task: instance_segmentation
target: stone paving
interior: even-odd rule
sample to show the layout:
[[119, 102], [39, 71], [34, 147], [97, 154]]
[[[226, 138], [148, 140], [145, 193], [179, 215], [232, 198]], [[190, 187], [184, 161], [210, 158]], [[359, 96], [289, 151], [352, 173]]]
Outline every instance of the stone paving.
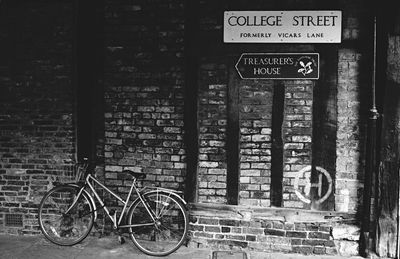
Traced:
[[[128, 239], [122, 246], [118, 241], [117, 236], [108, 236], [100, 238], [96, 237], [89, 237], [80, 244], [70, 247], [64, 247], [55, 245], [47, 241], [41, 236], [22, 236], [0, 235], [0, 259], [58, 259], [85, 259], [116, 258], [120, 259], [131, 258], [138, 258], [143, 259], [156, 257], [148, 256], [140, 252]], [[174, 253], [164, 258], [189, 259], [283, 259], [299, 259], [303, 258], [326, 259], [343, 258], [360, 259], [363, 257], [348, 257], [307, 255], [293, 254], [272, 253], [248, 251], [220, 251], [204, 248], [200, 249], [183, 246]]]

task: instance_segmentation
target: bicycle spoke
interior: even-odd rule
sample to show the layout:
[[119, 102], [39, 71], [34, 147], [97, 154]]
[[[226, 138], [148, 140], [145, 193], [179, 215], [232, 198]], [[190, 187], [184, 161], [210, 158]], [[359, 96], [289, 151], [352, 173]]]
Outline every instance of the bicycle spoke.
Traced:
[[156, 201], [155, 200], [156, 206], [156, 214], [155, 212], [156, 217], [158, 217], [159, 209], [159, 205], [158, 201], [160, 200], [159, 192], [157, 192]]
[[[175, 204], [172, 206], [171, 207], [169, 203], [168, 206], [164, 206], [163, 208], [162, 215], [161, 212], [158, 218], [161, 218], [162, 217], [173, 208], [174, 208], [176, 204]], [[168, 209], [163, 209], [166, 208]]]
[[93, 208], [89, 199], [83, 193], [79, 197], [75, 194], [79, 193], [79, 188], [69, 185], [65, 185], [56, 187], [49, 191], [42, 200], [39, 206], [39, 226], [46, 238], [52, 242], [61, 245], [72, 245], [80, 242], [88, 235], [93, 225]]
[[166, 198], [166, 201], [163, 201], [159, 200], [159, 201], [162, 205], [161, 211], [159, 213], [158, 217], [161, 217], [166, 206], [164, 203], [167, 203], [168, 205], [167, 199], [170, 197]]
[[167, 240], [170, 238], [166, 235], [168, 234], [162, 231], [158, 231], [159, 235], [164, 239], [158, 239], [161, 240]]
[[159, 204], [163, 205], [162, 206], [158, 214], [157, 215], [156, 214], [157, 218], [163, 217], [162, 216], [164, 213], [165, 208], [170, 204], [170, 203], [167, 201], [171, 199], [170, 196], [167, 196], [165, 199], [165, 201], [160, 200], [162, 199], [157, 198], [156, 203], [157, 201], [157, 205]]
[[178, 231], [165, 227], [163, 224], [159, 227], [163, 227], [167, 230], [173, 233], [174, 234], [176, 235], [174, 236], [180, 237], [182, 234], [183, 233]]
[[[151, 228], [151, 226], [140, 228], [130, 228], [130, 232], [132, 240], [137, 247], [146, 254], [159, 256], [168, 255], [180, 247], [186, 237], [188, 221], [186, 212], [183, 206], [173, 197], [169, 193], [156, 191], [145, 194], [145, 200], [150, 207], [152, 212], [155, 212], [156, 220]], [[143, 203], [138, 199], [132, 206], [129, 212], [128, 219], [129, 224], [136, 223], [141, 223], [148, 222], [149, 214], [146, 210]]]

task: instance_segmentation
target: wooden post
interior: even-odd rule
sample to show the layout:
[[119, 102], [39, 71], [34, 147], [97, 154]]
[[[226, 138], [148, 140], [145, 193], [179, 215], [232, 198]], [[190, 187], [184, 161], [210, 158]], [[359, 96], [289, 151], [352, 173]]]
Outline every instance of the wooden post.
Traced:
[[186, 160], [187, 166], [185, 184], [185, 199], [189, 202], [195, 202], [197, 199], [197, 186], [198, 164], [198, 150], [199, 146], [198, 141], [198, 121], [197, 110], [198, 82], [198, 77], [199, 59], [198, 61], [199, 46], [196, 34], [199, 32], [198, 15], [198, 6], [199, 4], [197, 0], [192, 0], [190, 1], [185, 1], [185, 81], [185, 95], [184, 118], [184, 128], [185, 132], [184, 139], [186, 147]]
[[239, 135], [240, 128], [239, 121], [239, 93], [237, 80], [238, 76], [234, 68], [235, 64], [233, 58], [229, 58], [228, 65], [228, 105], [227, 110], [228, 114], [227, 127], [227, 172], [228, 170], [227, 179], [227, 198], [228, 204], [233, 205], [238, 205], [239, 185], [239, 176], [240, 172], [239, 151], [240, 153], [239, 140], [240, 136]]
[[282, 199], [283, 191], [282, 193], [283, 169], [283, 146], [282, 131], [284, 115], [285, 91], [285, 84], [281, 81], [274, 81], [273, 90], [272, 120], [272, 132], [271, 163], [271, 206], [282, 207]]
[[[397, 207], [397, 231], [396, 236], [397, 234], [396, 251], [396, 258], [399, 259], [400, 257], [400, 188], [397, 188], [397, 200], [398, 198]], [[400, 167], [397, 171], [398, 175], [397, 176], [399, 180], [400, 178]]]
[[104, 116], [102, 111], [104, 94], [103, 86], [100, 82], [101, 80], [100, 76], [103, 71], [103, 43], [100, 36], [102, 32], [104, 15], [102, 11], [104, 8], [104, 0], [96, 1], [92, 0], [88, 1], [81, 1], [75, 0], [75, 23], [74, 62], [76, 65], [74, 73], [73, 82], [75, 86], [76, 102], [76, 118], [77, 158], [79, 161], [86, 157], [94, 160], [96, 157], [96, 147], [98, 132], [102, 132], [101, 128], [104, 124], [103, 120]]
[[362, 225], [361, 230], [361, 254], [366, 257], [369, 256], [371, 248], [370, 245], [370, 232], [371, 210], [371, 202], [372, 178], [374, 174], [373, 172], [376, 167], [376, 122], [378, 117], [378, 113], [376, 107], [375, 97], [376, 63], [376, 15], [374, 18], [374, 23], [373, 50], [373, 60], [372, 83], [372, 106], [370, 110], [370, 116], [368, 124], [367, 137], [367, 144], [366, 164], [364, 180], [363, 213]]

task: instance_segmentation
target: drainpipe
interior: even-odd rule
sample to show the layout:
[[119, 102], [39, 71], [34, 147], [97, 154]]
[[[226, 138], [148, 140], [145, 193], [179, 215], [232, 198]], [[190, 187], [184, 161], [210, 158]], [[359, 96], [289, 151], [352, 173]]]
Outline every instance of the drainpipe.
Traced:
[[361, 237], [360, 252], [362, 256], [367, 257], [369, 256], [371, 251], [370, 232], [371, 210], [371, 201], [372, 183], [372, 179], [375, 174], [374, 170], [376, 169], [376, 143], [377, 139], [376, 135], [377, 121], [379, 115], [378, 111], [376, 107], [376, 85], [375, 87], [376, 79], [376, 27], [377, 21], [374, 15], [374, 24], [373, 47], [373, 59], [372, 82], [372, 103], [370, 111], [369, 109], [370, 114], [368, 123], [366, 147], [367, 148], [366, 157], [366, 162], [364, 182], [363, 209], [362, 223], [361, 230]]

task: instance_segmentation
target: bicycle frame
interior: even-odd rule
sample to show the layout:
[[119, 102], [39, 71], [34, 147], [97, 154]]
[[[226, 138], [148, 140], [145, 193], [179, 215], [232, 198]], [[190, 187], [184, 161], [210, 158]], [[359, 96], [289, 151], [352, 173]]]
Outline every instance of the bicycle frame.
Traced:
[[[134, 179], [127, 197], [125, 201], [122, 198], [100, 182], [94, 177], [90, 174], [88, 174], [85, 180], [85, 184], [80, 190], [75, 200], [70, 207], [66, 212], [67, 213], [74, 207], [76, 202], [84, 191], [86, 186], [90, 186], [89, 187], [93, 193], [95, 198], [97, 199], [101, 206], [105, 211], [107, 215], [113, 223], [115, 229], [118, 228], [125, 228], [143, 226], [153, 225], [156, 220], [154, 214], [149, 207], [143, 198], [140, 192], [136, 186], [136, 179]], [[145, 208], [149, 214], [153, 222], [141, 224], [121, 225], [121, 222], [127, 208], [131, 195], [134, 190], [143, 204]], [[112, 216], [107, 207], [95, 189], [91, 181], [99, 185], [101, 188], [109, 193], [124, 205], [119, 218], [117, 216], [116, 210]], [[95, 212], [97, 210], [95, 202], [92, 201]]]
[[[127, 170], [121, 172], [132, 176], [131, 186], [120, 193], [96, 178], [94, 171], [85, 171], [81, 182], [77, 176], [75, 182], [58, 184], [53, 188], [45, 193], [38, 207], [38, 219], [39, 227], [45, 238], [55, 244], [63, 246], [70, 246], [80, 243], [85, 239], [96, 224], [98, 210], [103, 209], [112, 222], [114, 229], [118, 232], [121, 243], [123, 233], [128, 232], [129, 236], [136, 247], [144, 253], [153, 256], [164, 256], [173, 253], [187, 240], [189, 225], [189, 213], [182, 192], [160, 187], [139, 184], [147, 175]], [[118, 200], [107, 207], [105, 203], [110, 198], [106, 193], [111, 194], [113, 200]]]

